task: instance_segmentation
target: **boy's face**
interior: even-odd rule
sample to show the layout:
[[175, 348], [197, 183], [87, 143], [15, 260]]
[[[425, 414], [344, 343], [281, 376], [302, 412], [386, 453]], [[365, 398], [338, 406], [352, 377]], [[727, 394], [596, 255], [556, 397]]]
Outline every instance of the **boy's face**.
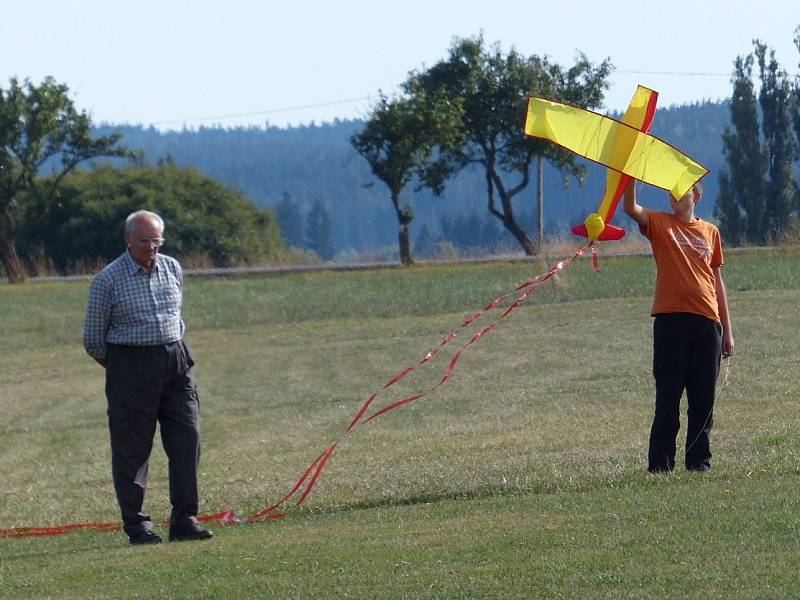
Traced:
[[688, 216], [693, 214], [693, 210], [700, 198], [700, 194], [694, 189], [690, 189], [680, 200], [676, 200], [671, 194], [668, 194], [672, 210], [677, 216]]

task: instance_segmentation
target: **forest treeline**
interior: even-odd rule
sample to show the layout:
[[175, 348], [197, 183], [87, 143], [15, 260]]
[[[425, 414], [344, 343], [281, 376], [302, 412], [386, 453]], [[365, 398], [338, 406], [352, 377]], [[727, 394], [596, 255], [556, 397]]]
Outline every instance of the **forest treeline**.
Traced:
[[[367, 118], [295, 127], [205, 127], [163, 132], [150, 127], [113, 124], [92, 125], [89, 114], [74, 107], [66, 86], [48, 77], [40, 84], [14, 79], [0, 93], [0, 258], [9, 281], [24, 280], [24, 264], [41, 264], [60, 270], [112, 258], [118, 247], [117, 225], [132, 209], [149, 208], [163, 214], [172, 234], [170, 252], [214, 265], [314, 260], [398, 260], [409, 266], [418, 257], [517, 251], [532, 255], [541, 251], [542, 234], [566, 232], [594, 211], [605, 189], [607, 170], [549, 142], [522, 134], [528, 96], [534, 95], [601, 112], [612, 66], [608, 58], [596, 63], [579, 52], [573, 65], [554, 64], [547, 56], [523, 55], [477, 37], [455, 39], [446, 56], [428, 68], [412, 71], [392, 96], [380, 93]], [[767, 46], [756, 39], [751, 53], [734, 59], [732, 99], [658, 108], [651, 132], [709, 168], [697, 216], [718, 221], [725, 243], [763, 244], [797, 237], [800, 200], [800, 77], [790, 78]], [[667, 208], [666, 193], [645, 185], [639, 196], [648, 207]], [[630, 222], [620, 214], [616, 222], [631, 230]], [[794, 40], [800, 52], [800, 26]]]
[[[140, 151], [150, 164], [170, 157], [178, 166], [189, 166], [242, 192], [259, 207], [275, 209], [289, 196], [305, 218], [317, 201], [326, 209], [330, 219], [332, 245], [335, 253], [396, 251], [397, 225], [385, 186], [373, 176], [366, 161], [354, 150], [349, 138], [363, 128], [364, 120], [338, 120], [333, 122], [286, 128], [269, 127], [230, 128], [206, 127], [190, 130], [160, 132], [153, 128], [103, 124], [94, 129], [97, 136], [118, 132], [127, 147]], [[651, 131], [708, 167], [712, 174], [704, 179], [706, 201], [698, 205], [698, 215], [711, 218], [718, 189], [716, 174], [724, 163], [722, 152], [722, 133], [731, 120], [728, 101], [705, 101], [687, 105], [658, 108]], [[493, 242], [514, 249], [514, 242], [486, 211], [484, 175], [475, 167], [457, 175], [439, 198], [428, 190], [415, 191], [411, 185], [405, 194], [413, 206], [412, 239], [449, 232], [457, 220], [477, 220], [490, 234], [477, 238], [486, 249]], [[605, 169], [586, 161], [587, 177], [582, 187], [573, 178], [568, 188], [564, 188], [561, 174], [544, 162], [544, 212], [546, 232], [568, 231], [568, 226], [581, 223], [600, 201], [605, 183]], [[528, 231], [534, 231], [535, 193], [532, 187], [516, 206]], [[665, 193], [646, 189], [642, 191], [643, 202], [660, 203]], [[620, 212], [615, 218], [626, 227], [628, 219]]]

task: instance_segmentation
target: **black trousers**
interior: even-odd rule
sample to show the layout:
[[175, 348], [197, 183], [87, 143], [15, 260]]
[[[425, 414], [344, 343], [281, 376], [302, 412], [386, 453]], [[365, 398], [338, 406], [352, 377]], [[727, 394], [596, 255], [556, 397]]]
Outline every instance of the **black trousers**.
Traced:
[[106, 389], [112, 456], [112, 474], [125, 532], [134, 532], [151, 518], [143, 510], [144, 495], [148, 479], [148, 465], [157, 421], [160, 425], [162, 443], [168, 459], [170, 500], [172, 506], [171, 523], [183, 522], [197, 514], [198, 506], [197, 472], [200, 454], [199, 405], [192, 369], [194, 362], [189, 348], [182, 340], [167, 345], [142, 347], [109, 345], [107, 349]]
[[687, 313], [656, 314], [653, 329], [654, 348], [653, 368], [656, 390], [655, 413], [651, 429], [648, 458], [648, 469], [652, 472], [671, 471], [675, 467], [676, 439], [680, 426], [679, 414], [680, 400], [685, 388], [688, 406], [685, 463], [686, 469], [700, 469], [711, 466], [710, 433], [712, 427], [716, 382], [720, 370], [722, 329], [719, 323], [702, 316]]

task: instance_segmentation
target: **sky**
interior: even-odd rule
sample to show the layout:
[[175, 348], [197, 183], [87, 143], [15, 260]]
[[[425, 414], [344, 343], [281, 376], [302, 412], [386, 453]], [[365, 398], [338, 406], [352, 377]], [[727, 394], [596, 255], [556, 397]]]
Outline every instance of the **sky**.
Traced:
[[138, 0], [131, 2], [108, 0], [0, 0], [0, 88], [6, 87], [11, 76], [39, 83], [47, 75], [68, 86], [77, 107], [88, 111], [95, 123], [154, 125], [161, 130], [216, 126], [295, 126], [366, 117], [381, 91], [392, 96], [409, 73], [444, 59], [454, 39], [482, 34], [485, 41], [526, 54], [546, 55], [566, 67], [582, 52], [595, 64], [608, 57], [615, 66], [604, 106], [609, 111], [624, 110], [638, 83], [659, 91], [661, 107], [730, 97], [733, 60], [752, 51], [752, 40], [757, 38], [775, 50], [779, 64], [793, 77], [799, 72], [800, 55], [793, 41], [800, 19], [800, 0], [678, 0], [666, 1], [506, 0], [461, 1], [409, 0], [398, 2], [347, 0], [262, 1], [252, 0]]

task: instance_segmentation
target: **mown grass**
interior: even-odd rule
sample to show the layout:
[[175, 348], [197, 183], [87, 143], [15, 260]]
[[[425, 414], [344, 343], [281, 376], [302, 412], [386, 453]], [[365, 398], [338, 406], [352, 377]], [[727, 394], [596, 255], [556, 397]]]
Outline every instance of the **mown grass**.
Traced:
[[[217, 528], [213, 542], [131, 549], [119, 533], [78, 533], [56, 538], [0, 540], [0, 597], [106, 598], [307, 597], [796, 598], [800, 517], [796, 491], [800, 434], [796, 301], [800, 280], [800, 255], [781, 251], [729, 253], [725, 273], [736, 331], [737, 353], [728, 367], [728, 386], [721, 386], [714, 433], [714, 470], [703, 477], [682, 472], [655, 478], [643, 472], [652, 401], [649, 306], [654, 272], [650, 257], [602, 257], [600, 275], [582, 258], [465, 354], [450, 382], [425, 399], [376, 420], [346, 436], [305, 507], [269, 524]], [[285, 494], [308, 463], [344, 429], [360, 403], [400, 368], [420, 358], [466, 315], [545, 266], [513, 263], [463, 266], [429, 266], [407, 270], [187, 280], [186, 319], [197, 358], [203, 417], [202, 511], [229, 509], [249, 515]], [[0, 474], [0, 527], [116, 520], [100, 369], [84, 355], [80, 343], [87, 282], [0, 286]], [[154, 451], [147, 505], [156, 519], [168, 516], [166, 469], [159, 445]], [[436, 382], [452, 351], [385, 393], [385, 403]]]

